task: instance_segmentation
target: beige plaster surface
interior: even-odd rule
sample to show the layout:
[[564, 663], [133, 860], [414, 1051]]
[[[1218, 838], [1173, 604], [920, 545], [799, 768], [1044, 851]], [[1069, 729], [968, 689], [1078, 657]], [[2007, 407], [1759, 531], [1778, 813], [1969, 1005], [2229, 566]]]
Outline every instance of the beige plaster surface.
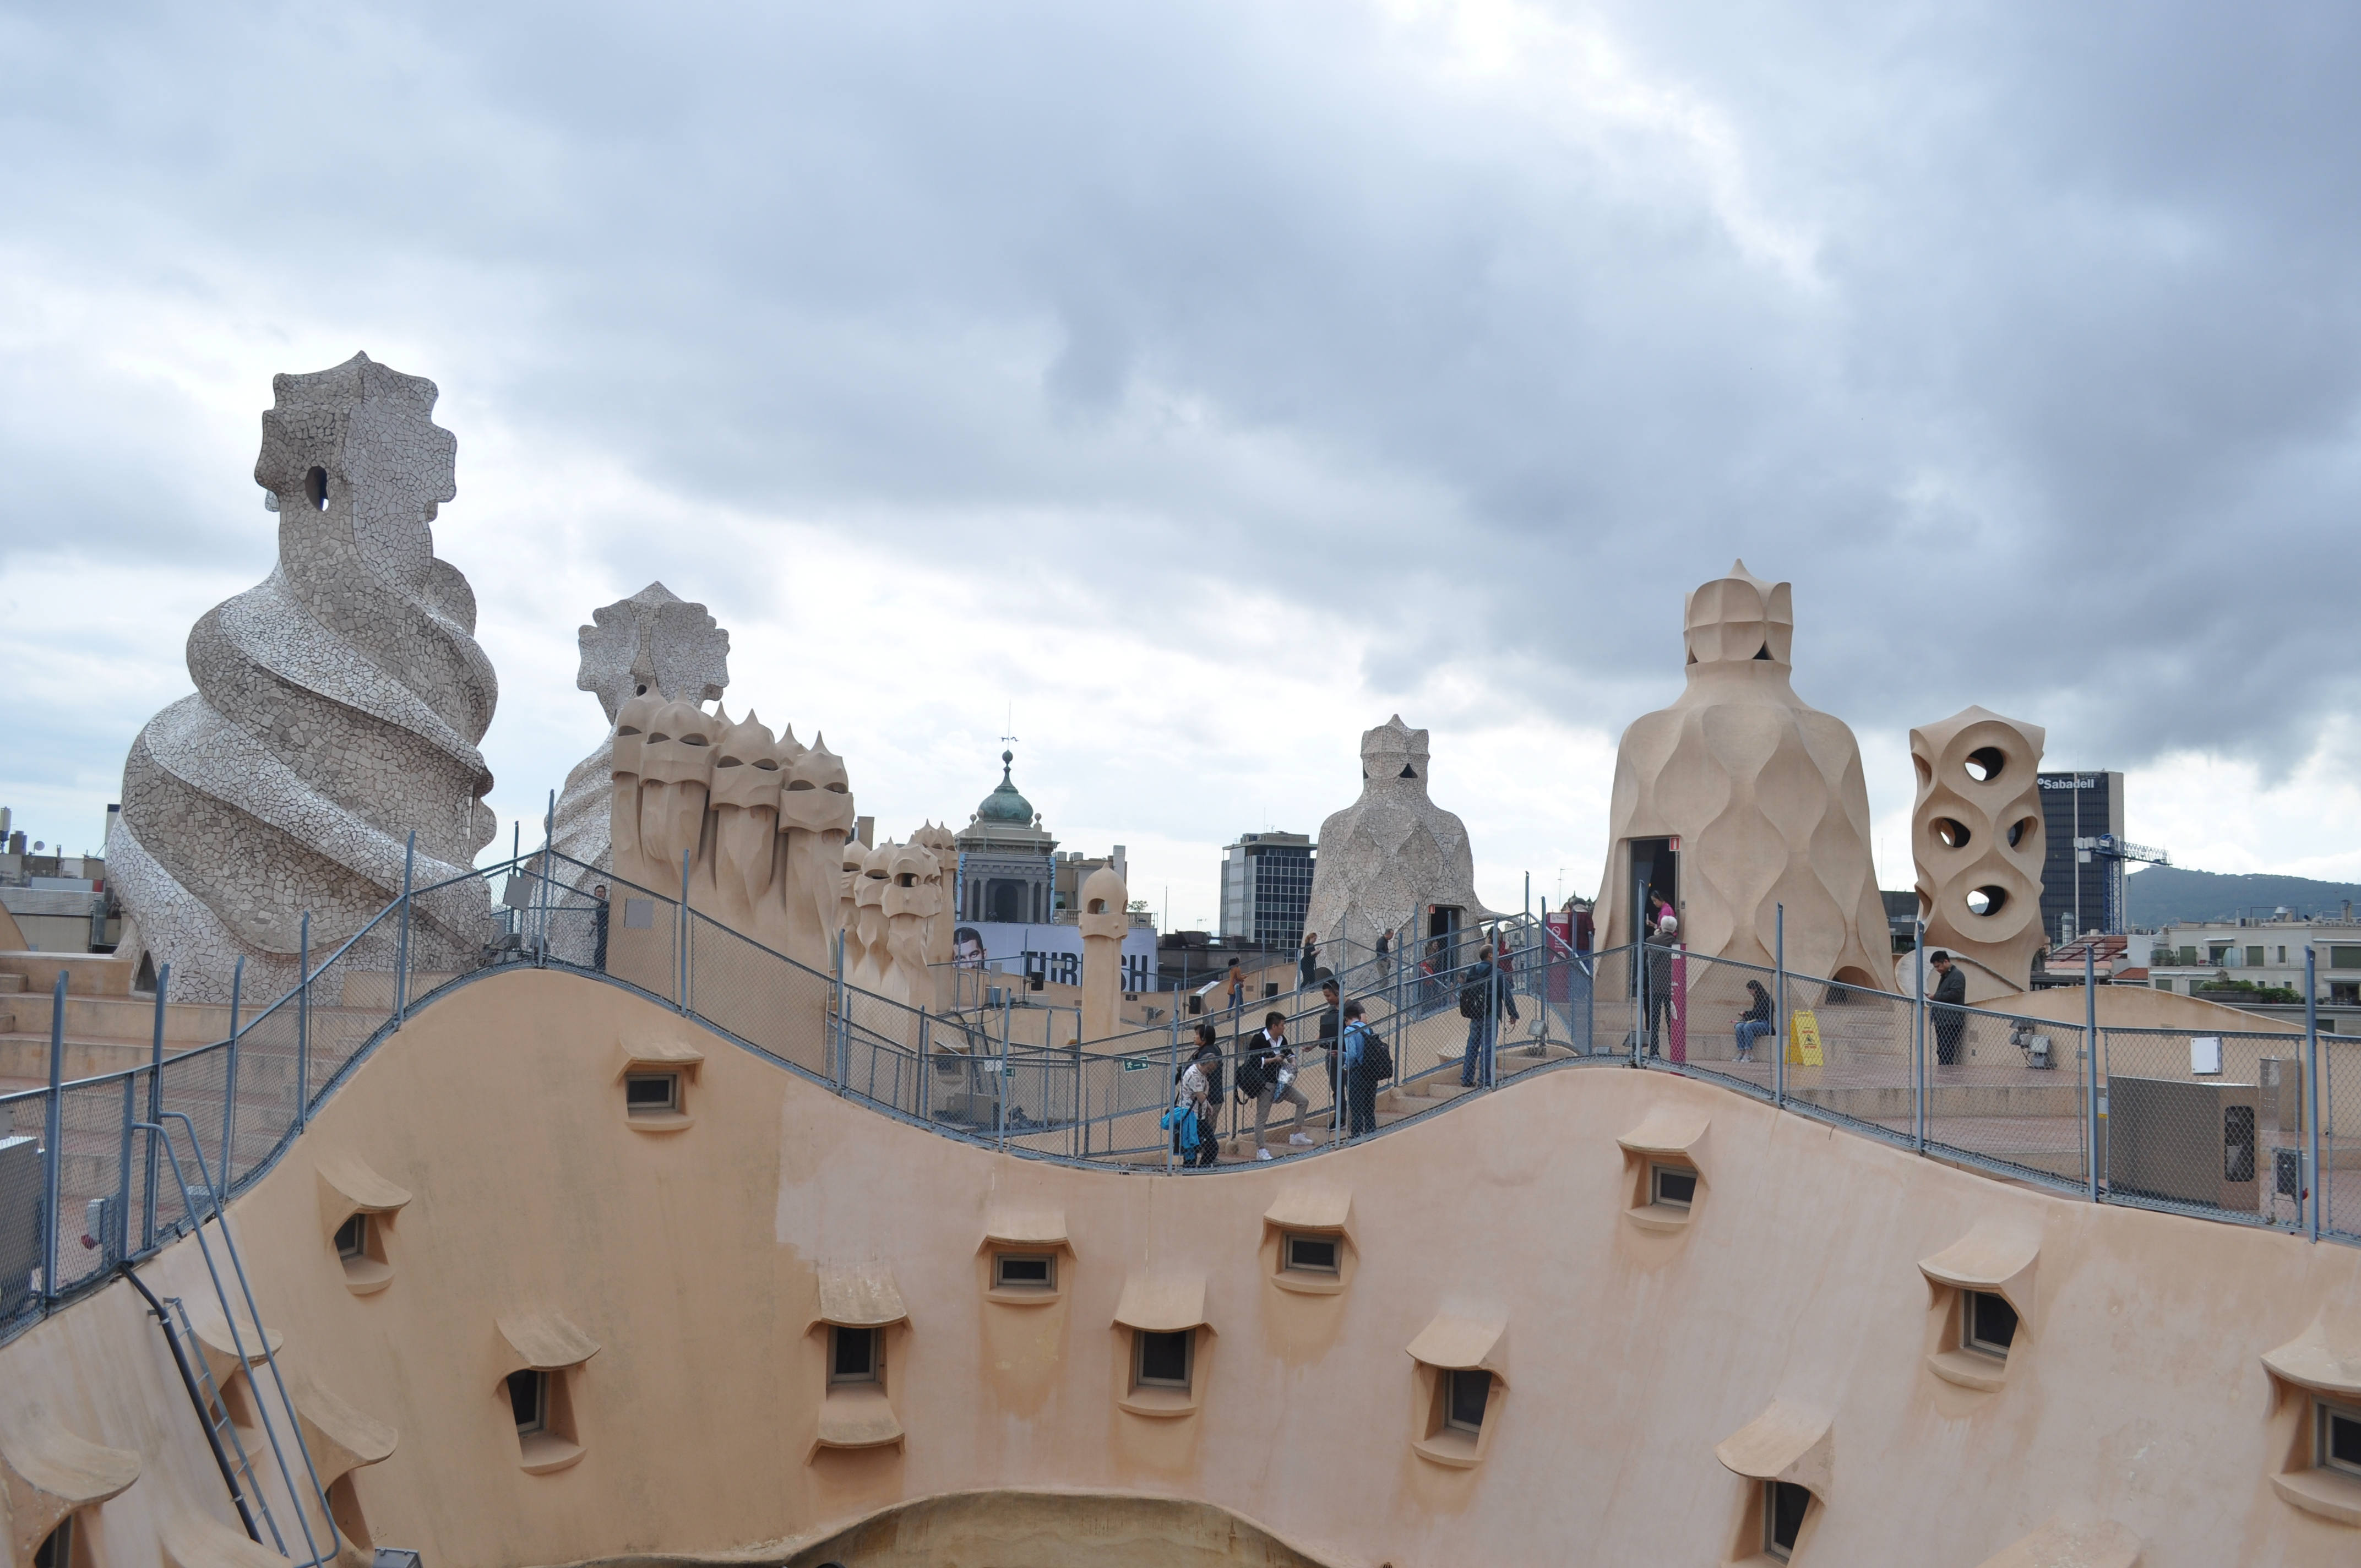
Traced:
[[[2148, 1564], [2351, 1563], [2361, 1536], [2281, 1495], [2302, 1411], [2261, 1361], [2315, 1325], [2340, 1356], [2361, 1341], [2361, 1250], [2040, 1194], [1950, 1168], [1675, 1075], [1585, 1069], [1536, 1073], [1353, 1149], [1178, 1179], [1028, 1162], [876, 1116], [613, 987], [558, 971], [508, 970], [443, 994], [368, 1059], [232, 1212], [280, 1366], [399, 1441], [344, 1484], [376, 1543], [416, 1547], [438, 1568], [649, 1557], [779, 1562], [887, 1508], [963, 1492], [1093, 1492], [1210, 1503], [1323, 1563], [1418, 1565], [1724, 1562], [1754, 1493], [1715, 1450], [1775, 1406], [1815, 1412], [1835, 1455], [1796, 1563], [1981, 1563], [2060, 1518], [2116, 1520], [2146, 1541]], [[152, 1568], [160, 1534], [230, 1519], [161, 1339], [119, 1284], [0, 1347], [0, 1408], [37, 1400], [84, 1442], [140, 1455], [140, 1479], [94, 1511], [104, 1568]], [[1998, 1390], [1960, 1388], [1926, 1366], [1943, 1330], [1941, 1290], [1920, 1267], [1992, 1221], [2040, 1239], [2035, 1312]], [[818, 1314], [824, 1268], [884, 1267], [908, 1317], [886, 1331], [883, 1398], [901, 1440], [861, 1451], [816, 1448], [829, 1398]], [[1500, 1325], [1515, 1379], [1466, 1464], [1419, 1457], [1427, 1388], [1410, 1349], [1439, 1318]], [[525, 1470], [500, 1379], [522, 1360], [502, 1332], [526, 1315], [572, 1325], [598, 1354], [563, 1371], [579, 1460], [547, 1475]], [[1192, 1408], [1153, 1417], [1128, 1412], [1124, 1297], [1134, 1280], [1202, 1282], [1195, 1310], [1157, 1283], [1157, 1321], [1201, 1316]], [[1625, 1134], [1706, 1119], [1710, 1118], [1714, 1191], [1675, 1233], [1631, 1226]], [[411, 1195], [385, 1238], [392, 1282], [367, 1297], [347, 1290], [319, 1201], [321, 1160], [350, 1157]], [[1349, 1191], [1351, 1276], [1326, 1295], [1277, 1288], [1268, 1216], [1304, 1187]], [[669, 1039], [704, 1054], [694, 1127], [642, 1137], [623, 1116], [616, 1058]], [[990, 1299], [988, 1232], [1017, 1214], [1059, 1215], [1066, 1236], [1053, 1299], [1020, 1306]], [[158, 1290], [200, 1299], [203, 1271], [185, 1242], [142, 1270]]]
[[[2045, 945], [2038, 909], [2047, 842], [2037, 777], [2045, 737], [2043, 729], [1971, 707], [1940, 722], [1911, 729], [1909, 739], [1916, 784], [1910, 836], [1927, 944], [1968, 958], [1982, 969], [1967, 970], [1969, 1002], [2028, 988], [2033, 954]], [[1978, 892], [1989, 901], [1980, 914], [1967, 903]], [[1972, 762], [1986, 774], [1980, 779], [1969, 771]]]
[[958, 1493], [895, 1507], [788, 1558], [785, 1568], [818, 1568], [831, 1563], [858, 1564], [860, 1568], [942, 1568], [946, 1564], [1018, 1563], [1028, 1568], [1316, 1568], [1316, 1563], [1249, 1522], [1212, 1506], [1185, 1500], [1126, 1495], [1022, 1490]]
[[1848, 725], [1802, 701], [1791, 685], [1792, 587], [1756, 578], [1741, 561], [1729, 575], [1693, 590], [1685, 603], [1686, 688], [1673, 706], [1636, 719], [1620, 740], [1610, 806], [1609, 843], [1598, 905], [1601, 948], [1635, 941], [1631, 844], [1635, 839], [1678, 838], [1681, 940], [1693, 953], [1766, 966], [1773, 962], [1777, 908], [1785, 905], [1784, 956], [1790, 970], [1882, 988], [1891, 965], [1887, 927], [1871, 855], [1871, 821], [1859, 747]]

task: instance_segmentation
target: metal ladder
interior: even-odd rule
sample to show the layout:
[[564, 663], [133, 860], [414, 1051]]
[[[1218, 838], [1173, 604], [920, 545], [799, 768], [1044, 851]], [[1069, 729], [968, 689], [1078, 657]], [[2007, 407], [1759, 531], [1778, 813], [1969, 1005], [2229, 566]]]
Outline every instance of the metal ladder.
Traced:
[[[321, 1485], [277, 1360], [268, 1350], [268, 1337], [225, 1215], [222, 1195], [228, 1173], [219, 1184], [212, 1179], [192, 1121], [182, 1112], [163, 1112], [160, 1120], [183, 1124], [197, 1164], [198, 1184], [189, 1183], [170, 1135], [159, 1123], [140, 1122], [135, 1127], [161, 1146], [169, 1160], [224, 1320], [278, 1474], [294, 1509], [306, 1557], [297, 1560], [269, 1506], [252, 1455], [248, 1453], [181, 1298], [157, 1298], [135, 1275], [129, 1275], [158, 1317], [249, 1539], [273, 1547], [299, 1568], [331, 1568], [343, 1543], [324, 1489]], [[258, 1357], [269, 1367], [279, 1403], [293, 1428], [292, 1442], [328, 1534], [324, 1546], [318, 1539], [257, 1373]], [[244, 1321], [262, 1343], [249, 1353], [238, 1312], [205, 1233], [209, 1219], [217, 1229], [247, 1313]]]

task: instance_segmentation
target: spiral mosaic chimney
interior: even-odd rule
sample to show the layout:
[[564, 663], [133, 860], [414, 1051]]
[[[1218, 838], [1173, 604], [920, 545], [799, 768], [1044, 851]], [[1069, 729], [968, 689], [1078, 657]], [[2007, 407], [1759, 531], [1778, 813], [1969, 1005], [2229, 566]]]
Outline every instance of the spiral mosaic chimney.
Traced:
[[[430, 523], [455, 493], [455, 436], [431, 421], [437, 388], [360, 356], [324, 372], [277, 376], [255, 474], [279, 520], [279, 563], [266, 580], [209, 611], [190, 632], [185, 657], [196, 691], [155, 715], [131, 745], [107, 858], [110, 882], [127, 916], [122, 951], [148, 971], [169, 960], [176, 999], [225, 1000], [237, 959], [246, 958], [246, 996], [269, 1001], [295, 981], [301, 916], [310, 911], [315, 958], [357, 931], [402, 888], [405, 845], [414, 830], [419, 886], [460, 874], [494, 834], [490, 774], [478, 748], [498, 701], [496, 674], [473, 636], [476, 602], [462, 573], [434, 554]], [[465, 884], [418, 903], [411, 928], [412, 963], [429, 970], [476, 954], [490, 927], [485, 891]]]

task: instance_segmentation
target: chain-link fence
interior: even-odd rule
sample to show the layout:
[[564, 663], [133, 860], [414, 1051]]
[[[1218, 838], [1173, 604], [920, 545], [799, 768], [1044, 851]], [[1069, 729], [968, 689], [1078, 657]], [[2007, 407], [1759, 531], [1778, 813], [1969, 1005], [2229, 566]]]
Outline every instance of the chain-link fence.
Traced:
[[2215, 1217], [2295, 1225], [2303, 1223], [2309, 1155], [2304, 1106], [2306, 1036], [2291, 1032], [2208, 1032], [2107, 1027], [2100, 1030], [2103, 1076], [2099, 1151], [2102, 1181], [2108, 1200]]
[[2323, 1233], [2351, 1241], [2361, 1241], [2361, 1036], [2321, 1034], [2317, 1054], [2320, 1111], [2318, 1128], [2320, 1149], [2318, 1179], [2319, 1207]]
[[[1213, 1164], [1290, 1157], [1377, 1135], [1538, 1070], [1601, 1062], [1678, 1071], [1898, 1144], [2019, 1179], [2207, 1217], [2295, 1226], [2361, 1242], [2361, 1036], [2103, 1028], [2093, 1054], [2083, 1025], [1883, 992], [1649, 943], [1587, 954], [1527, 916], [1376, 950], [1333, 943], [1314, 983], [1226, 1008], [1221, 996], [1161, 992], [1105, 1038], [1085, 1038], [1082, 1010], [1007, 975], [934, 970], [928, 997], [884, 995], [888, 972], [803, 965], [692, 906], [545, 850], [411, 892], [329, 953], [305, 949], [303, 983], [265, 1005], [170, 1009], [169, 971], [159, 979], [154, 1047], [147, 1065], [0, 1097], [0, 1335], [191, 1225], [192, 1218], [140, 1124], [189, 1118], [213, 1181], [233, 1190], [266, 1169], [369, 1046], [439, 991], [507, 966], [568, 969], [634, 990], [830, 1091], [943, 1134], [1036, 1158], [1177, 1170], [1191, 1168], [1168, 1122], [1188, 1063], [1202, 1053], [1213, 1092], [1207, 1135]], [[1346, 1004], [1356, 1005], [1387, 1070], [1347, 1070], [1340, 1060]], [[52, 1004], [53, 1070], [63, 1061], [62, 1006]]]

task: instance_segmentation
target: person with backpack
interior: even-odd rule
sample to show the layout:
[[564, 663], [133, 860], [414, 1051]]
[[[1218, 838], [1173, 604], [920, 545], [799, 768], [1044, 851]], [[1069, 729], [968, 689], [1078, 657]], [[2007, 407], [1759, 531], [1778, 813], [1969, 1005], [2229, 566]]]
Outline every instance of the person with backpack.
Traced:
[[1220, 1092], [1221, 1050], [1217, 1031], [1209, 1022], [1197, 1025], [1198, 1045], [1177, 1080], [1175, 1102], [1167, 1118], [1172, 1124], [1175, 1152], [1182, 1156], [1185, 1167], [1213, 1167], [1218, 1152], [1214, 1112]]
[[1345, 1004], [1341, 1053], [1344, 1061], [1348, 1113], [1347, 1137], [1357, 1137], [1376, 1131], [1375, 1098], [1382, 1083], [1391, 1075], [1393, 1063], [1383, 1041], [1367, 1023], [1363, 1003], [1356, 1001]]
[[1226, 1011], [1234, 1017], [1242, 1013], [1246, 995], [1246, 981], [1240, 959], [1232, 958], [1229, 962], [1225, 981]]
[[1341, 1026], [1339, 981], [1332, 978], [1321, 984], [1323, 1005], [1318, 1020], [1315, 1047], [1323, 1053], [1330, 1083], [1332, 1106], [1340, 1103], [1339, 1030]]
[[1237, 1091], [1242, 1100], [1251, 1098], [1256, 1107], [1254, 1135], [1257, 1160], [1272, 1158], [1264, 1143], [1268, 1115], [1276, 1102], [1291, 1102], [1295, 1108], [1293, 1128], [1289, 1139], [1290, 1145], [1308, 1146], [1312, 1142], [1304, 1130], [1309, 1100], [1294, 1081], [1299, 1070], [1296, 1051], [1285, 1039], [1285, 1015], [1279, 1012], [1267, 1013], [1264, 1028], [1249, 1040], [1237, 1076]]
[[1496, 1017], [1499, 1007], [1499, 973], [1492, 960], [1493, 948], [1488, 944], [1478, 948], [1477, 961], [1460, 977], [1459, 1013], [1469, 1021], [1460, 1086], [1477, 1088], [1480, 1072], [1484, 1085], [1489, 1087], [1492, 1077], [1491, 1051]]

